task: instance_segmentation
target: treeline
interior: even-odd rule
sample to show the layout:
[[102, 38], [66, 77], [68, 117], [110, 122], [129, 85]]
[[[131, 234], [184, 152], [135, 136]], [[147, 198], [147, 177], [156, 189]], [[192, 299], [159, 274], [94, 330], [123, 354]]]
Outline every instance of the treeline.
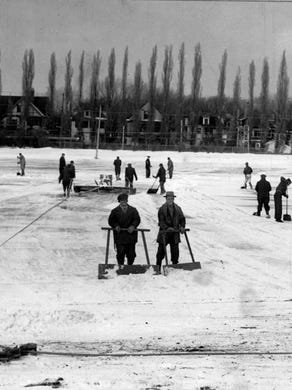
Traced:
[[[262, 68], [257, 72], [253, 59], [249, 64], [248, 81], [248, 99], [241, 99], [241, 70], [239, 66], [233, 84], [233, 94], [230, 98], [226, 96], [225, 89], [227, 74], [228, 54], [225, 49], [219, 64], [218, 74], [217, 95], [212, 97], [202, 97], [202, 82], [203, 64], [201, 46], [199, 42], [195, 47], [193, 57], [191, 94], [185, 95], [185, 65], [186, 59], [185, 44], [181, 43], [177, 59], [178, 63], [177, 86], [173, 89], [174, 63], [174, 55], [172, 45], [165, 47], [162, 69], [157, 69], [158, 50], [156, 44], [153, 48], [147, 69], [148, 73], [148, 80], [142, 80], [142, 64], [140, 60], [135, 63], [134, 80], [128, 80], [129, 49], [125, 48], [122, 66], [122, 73], [120, 77], [116, 77], [116, 55], [113, 47], [107, 60], [107, 76], [101, 81], [101, 65], [103, 60], [99, 50], [93, 54], [90, 69], [90, 79], [85, 81], [85, 51], [81, 53], [78, 70], [73, 70], [71, 54], [71, 50], [66, 54], [65, 61], [64, 90], [60, 91], [56, 84], [57, 66], [56, 54], [52, 53], [50, 57], [50, 67], [48, 77], [48, 93], [49, 101], [48, 114], [52, 119], [55, 115], [62, 114], [63, 126], [66, 130], [66, 123], [72, 118], [73, 112], [81, 114], [85, 102], [97, 116], [100, 105], [107, 114], [106, 128], [112, 133], [120, 132], [125, 123], [126, 118], [134, 114], [134, 120], [138, 121], [138, 110], [144, 102], [148, 101], [150, 105], [148, 132], [151, 133], [153, 125], [154, 106], [162, 113], [162, 132], [168, 134], [170, 117], [175, 118], [175, 129], [179, 131], [181, 121], [183, 117], [188, 116], [192, 127], [196, 127], [200, 114], [207, 113], [223, 118], [228, 114], [236, 118], [244, 113], [249, 119], [250, 127], [255, 119], [260, 120], [261, 128], [266, 128], [271, 117], [275, 120], [276, 126], [275, 141], [279, 144], [285, 137], [287, 126], [287, 122], [290, 118], [291, 106], [288, 95], [289, 83], [285, 51], [283, 52], [278, 75], [277, 90], [271, 93], [270, 88], [270, 75], [268, 59], [264, 57]], [[34, 54], [32, 49], [25, 51], [22, 66], [23, 70], [22, 85], [22, 90], [27, 106], [32, 96], [35, 67]], [[218, 120], [217, 143], [222, 140], [223, 121]], [[255, 84], [258, 77], [261, 81], [260, 96], [255, 96]], [[75, 71], [78, 79], [78, 88], [74, 92], [72, 86], [72, 79]], [[89, 84], [89, 92], [85, 93], [85, 83]], [[0, 73], [0, 94], [2, 88], [1, 71]], [[157, 85], [159, 77], [161, 82]]]

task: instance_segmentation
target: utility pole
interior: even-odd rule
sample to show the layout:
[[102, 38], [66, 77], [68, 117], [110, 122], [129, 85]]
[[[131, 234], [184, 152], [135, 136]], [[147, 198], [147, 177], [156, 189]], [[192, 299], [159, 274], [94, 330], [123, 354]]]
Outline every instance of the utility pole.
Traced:
[[97, 133], [96, 136], [96, 152], [95, 159], [98, 159], [99, 142], [100, 132], [101, 115], [101, 104], [99, 107], [99, 116], [96, 118], [94, 119], [98, 119]]

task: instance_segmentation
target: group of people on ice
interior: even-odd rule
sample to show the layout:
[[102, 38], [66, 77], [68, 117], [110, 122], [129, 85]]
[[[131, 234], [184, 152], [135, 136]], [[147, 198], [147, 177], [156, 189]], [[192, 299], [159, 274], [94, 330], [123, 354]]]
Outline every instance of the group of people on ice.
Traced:
[[[266, 174], [262, 173], [260, 176], [260, 180], [256, 183], [255, 190], [257, 194], [257, 199], [258, 203], [257, 207], [257, 211], [252, 214], [256, 216], [260, 216], [263, 208], [265, 209], [267, 219], [271, 217], [269, 213], [270, 209], [269, 201], [270, 203], [270, 193], [272, 189], [270, 182], [266, 178]], [[274, 198], [275, 213], [274, 216], [276, 222], [283, 223], [282, 216], [283, 211], [282, 202], [282, 197], [286, 197], [288, 200], [288, 187], [291, 183], [290, 178], [281, 177], [280, 182], [275, 189]], [[243, 170], [244, 178], [244, 183], [241, 189], [246, 189], [248, 184], [251, 189], [253, 188], [251, 181], [252, 173], [253, 171], [248, 162], [247, 161]]]
[[[133, 264], [136, 256], [135, 248], [138, 236], [137, 229], [141, 221], [138, 210], [134, 207], [128, 204], [128, 195], [125, 193], [120, 193], [117, 198], [119, 205], [112, 210], [109, 216], [108, 221], [109, 225], [113, 228], [114, 236], [114, 240], [116, 248], [116, 257], [119, 265], [123, 265], [126, 257], [129, 266]], [[180, 235], [185, 233], [186, 220], [182, 209], [174, 201], [175, 195], [173, 191], [168, 191], [164, 196], [166, 200], [164, 204], [158, 209], [158, 220], [159, 230], [157, 238], [158, 248], [156, 256], [156, 263], [160, 269], [165, 253], [166, 247], [169, 243], [172, 264], [177, 264], [179, 259], [179, 251]]]
[[[137, 182], [138, 177], [135, 169], [130, 162], [128, 163], [125, 169], [125, 187], [133, 188], [134, 178]], [[153, 174], [153, 178], [159, 179], [160, 191], [161, 195], [165, 193], [165, 187], [164, 187], [166, 180], [166, 170], [161, 162], [159, 168], [155, 176]], [[115, 171], [116, 180], [121, 180], [121, 171], [122, 161], [118, 155], [113, 163]], [[146, 178], [151, 178], [151, 172], [152, 164], [151, 166], [150, 156], [147, 156], [145, 163], [145, 170]], [[173, 176], [174, 166], [173, 162], [169, 156], [167, 159], [167, 169], [170, 180]]]

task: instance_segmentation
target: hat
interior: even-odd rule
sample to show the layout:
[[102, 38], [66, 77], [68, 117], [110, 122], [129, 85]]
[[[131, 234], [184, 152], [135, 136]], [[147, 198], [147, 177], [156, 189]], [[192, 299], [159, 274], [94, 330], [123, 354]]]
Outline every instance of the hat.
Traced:
[[119, 194], [117, 198], [118, 202], [125, 200], [128, 200], [128, 194], [126, 193], [123, 193]]
[[260, 176], [262, 177], [266, 177], [266, 174], [265, 173], [261, 173]]
[[291, 179], [289, 178], [286, 180], [287, 184], [291, 184]]
[[165, 195], [163, 196], [166, 197], [176, 197], [173, 191], [167, 191]]
[[147, 156], [147, 158], [150, 158], [150, 156]]

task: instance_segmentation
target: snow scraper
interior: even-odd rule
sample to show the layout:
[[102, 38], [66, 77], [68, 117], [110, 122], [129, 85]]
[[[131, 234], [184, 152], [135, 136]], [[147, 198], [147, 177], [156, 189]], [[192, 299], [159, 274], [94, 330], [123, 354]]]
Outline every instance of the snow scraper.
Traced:
[[165, 259], [166, 265], [163, 266], [163, 271], [165, 275], [167, 275], [169, 271], [169, 269], [180, 269], [188, 271], [192, 271], [197, 269], [201, 269], [201, 265], [200, 262], [196, 262], [194, 258], [193, 254], [188, 237], [187, 232], [191, 229], [185, 229], [184, 235], [185, 237], [188, 248], [191, 258], [192, 262], [184, 263], [173, 264], [169, 264], [168, 259], [167, 251], [165, 243], [165, 235], [164, 237]]
[[154, 182], [151, 187], [152, 188], [150, 188], [147, 190], [147, 194], [156, 194], [159, 188], [159, 185], [157, 188], [153, 188], [157, 180], [156, 178]]
[[292, 215], [288, 214], [288, 198], [286, 198], [286, 214], [283, 215], [283, 220], [286, 221], [291, 221], [291, 216]]
[[[107, 230], [107, 237], [105, 259], [105, 264], [99, 264], [98, 271], [98, 279], [108, 279], [112, 272], [117, 275], [142, 274], [146, 273], [151, 267], [156, 274], [159, 268], [155, 265], [151, 265], [150, 263], [148, 251], [146, 242], [145, 233], [150, 231], [150, 229], [135, 229], [139, 232], [141, 232], [143, 243], [147, 264], [142, 265], [138, 264], [128, 265], [124, 265], [112, 264], [108, 263], [110, 238], [110, 232], [114, 230], [109, 227], [102, 227], [101, 230]], [[121, 230], [127, 230], [126, 228]]]

